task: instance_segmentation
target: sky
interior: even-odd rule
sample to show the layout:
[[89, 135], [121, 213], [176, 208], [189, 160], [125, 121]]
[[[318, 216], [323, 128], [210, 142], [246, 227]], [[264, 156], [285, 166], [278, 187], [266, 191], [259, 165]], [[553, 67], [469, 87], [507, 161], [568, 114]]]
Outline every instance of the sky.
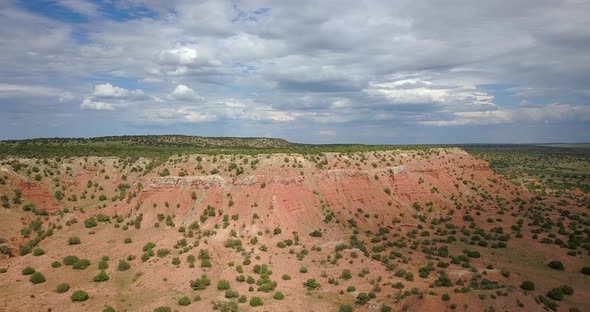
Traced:
[[84, 137], [133, 134], [178, 134], [212, 136], [253, 136], [276, 137], [303, 143], [425, 144], [488, 143], [590, 142], [590, 1], [579, 0], [415, 1], [337, 1], [109, 0], [1, 0], [0, 5], [0, 140], [43, 137]]

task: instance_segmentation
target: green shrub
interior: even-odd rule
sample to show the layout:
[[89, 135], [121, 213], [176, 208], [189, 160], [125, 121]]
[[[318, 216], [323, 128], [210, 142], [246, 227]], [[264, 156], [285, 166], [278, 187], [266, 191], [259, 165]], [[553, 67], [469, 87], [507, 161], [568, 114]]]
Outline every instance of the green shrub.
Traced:
[[86, 301], [89, 297], [89, 296], [85, 291], [81, 290], [76, 290], [71, 296], [72, 303], [73, 302], [79, 302]]
[[81, 241], [79, 237], [77, 236], [73, 236], [68, 239], [68, 244], [71, 245], [76, 245], [81, 243]]
[[309, 234], [312, 237], [322, 237], [322, 232], [319, 230], [315, 230]]
[[53, 268], [57, 268], [61, 267], [62, 264], [60, 262], [56, 261], [55, 261], [54, 262], [53, 261], [51, 265]]
[[317, 279], [312, 278], [310, 279], [309, 279], [305, 282], [302, 284], [309, 290], [314, 290], [319, 288], [320, 286], [320, 284], [315, 280]]
[[230, 284], [228, 280], [223, 279], [218, 282], [217, 287], [218, 290], [225, 290], [230, 289]]
[[560, 288], [565, 295], [572, 295], [574, 293], [574, 289], [570, 286], [566, 285], [562, 285]]
[[370, 299], [371, 299], [369, 295], [365, 293], [360, 293], [357, 295], [356, 302], [357, 304], [362, 305], [366, 304]]
[[284, 295], [282, 292], [276, 292], [273, 297], [276, 300], [283, 300], [285, 296]]
[[263, 302], [261, 298], [259, 297], [252, 297], [250, 300], [250, 306], [254, 307], [257, 306], [262, 306], [263, 304]]
[[128, 237], [124, 239], [124, 243], [127, 244], [128, 244], [132, 243], [132, 239]]
[[72, 265], [78, 261], [79, 261], [79, 258], [75, 256], [70, 256], [72, 255], [64, 257], [63, 261], [64, 265]]
[[356, 291], [356, 287], [354, 286], [350, 286], [347, 288], [347, 292], [352, 292]]
[[290, 275], [286, 274], [284, 274], [283, 276], [282, 274], [282, 279], [285, 280], [291, 280], [291, 279]]
[[34, 284], [38, 284], [42, 283], [46, 281], [46, 279], [43, 274], [42, 274], [39, 272], [34, 272], [30, 277], [29, 281]]
[[129, 270], [131, 266], [127, 261], [123, 260], [119, 260], [118, 268], [117, 266], [118, 271], [124, 271]]
[[116, 312], [116, 311], [113, 307], [109, 306], [105, 306], [103, 310], [101, 311], [104, 312]]
[[70, 285], [67, 283], [61, 283], [56, 286], [56, 290], [54, 290], [58, 293], [63, 293], [67, 292], [70, 288]]
[[182, 306], [187, 306], [191, 304], [191, 301], [189, 297], [185, 296], [183, 297], [178, 300], [178, 304]]
[[442, 300], [445, 301], [449, 301], [450, 299], [450, 295], [448, 294], [443, 294], [441, 297]]
[[554, 300], [559, 301], [563, 300], [564, 294], [561, 288], [553, 288], [547, 293], [547, 297], [548, 297]]
[[103, 260], [101, 260], [98, 265], [98, 269], [101, 270], [106, 270], [109, 266], [107, 261]]
[[21, 271], [22, 275], [30, 275], [34, 273], [35, 273], [35, 269], [29, 266], [25, 268]]
[[181, 262], [179, 257], [174, 257], [172, 261], [172, 264], [175, 265], [179, 265]]
[[535, 290], [535, 284], [531, 281], [523, 281], [520, 286], [523, 290], [531, 291]]
[[561, 261], [554, 260], [548, 263], [548, 267], [549, 267], [556, 270], [564, 271], [565, 269], [564, 265], [563, 264]]
[[101, 272], [96, 275], [93, 279], [94, 282], [101, 282], [109, 280], [109, 277], [107, 273], [103, 270]]
[[349, 304], [341, 304], [339, 308], [339, 312], [352, 312], [354, 311], [353, 307]]
[[583, 267], [580, 272], [583, 274], [588, 275], [590, 275], [590, 267]]
[[79, 260], [75, 262], [72, 266], [73, 269], [78, 270], [85, 270], [89, 265], [90, 267], [90, 261], [87, 259], [79, 259]]
[[155, 309], [154, 308], [154, 312], [172, 312], [172, 309], [169, 307], [168, 307], [163, 306], [159, 307]]
[[203, 290], [210, 285], [211, 282], [207, 275], [203, 274], [200, 279], [198, 279], [190, 281], [190, 285], [193, 290]]
[[87, 218], [84, 222], [85, 227], [88, 228], [96, 227], [97, 226], [97, 222], [95, 218], [93, 217]]
[[33, 250], [33, 255], [36, 256], [40, 256], [45, 254], [45, 251], [44, 250], [40, 248], [37, 248]]
[[343, 270], [343, 271], [341, 275], [341, 278], [345, 280], [351, 279], [352, 277], [351, 271], [347, 269]]

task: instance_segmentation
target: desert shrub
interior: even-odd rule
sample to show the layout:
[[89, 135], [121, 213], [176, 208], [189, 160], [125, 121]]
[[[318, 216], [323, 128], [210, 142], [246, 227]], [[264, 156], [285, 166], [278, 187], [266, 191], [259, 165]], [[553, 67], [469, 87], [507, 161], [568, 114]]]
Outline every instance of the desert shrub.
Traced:
[[198, 279], [190, 281], [190, 285], [193, 290], [203, 290], [207, 288], [211, 283], [210, 279], [206, 276], [208, 275], [203, 274], [200, 279]]
[[291, 280], [291, 279], [290, 275], [286, 274], [283, 274], [282, 277], [283, 280]]
[[583, 274], [588, 275], [590, 275], [590, 267], [583, 267], [580, 272]]
[[309, 279], [305, 282], [302, 284], [309, 290], [314, 290], [319, 288], [320, 286], [320, 284], [315, 280], [317, 279], [312, 278], [310, 279]]
[[40, 256], [46, 253], [45, 252], [44, 250], [40, 248], [36, 248], [35, 250], [34, 248], [33, 255], [36, 256]]
[[46, 279], [43, 274], [42, 274], [39, 272], [35, 272], [30, 276], [29, 281], [34, 284], [38, 284], [42, 283], [46, 281]]
[[349, 304], [341, 304], [339, 308], [339, 312], [352, 312], [354, 311], [353, 307]]
[[9, 269], [2, 267], [4, 268], [0, 268], [0, 274], [6, 273], [8, 270]]
[[223, 279], [218, 282], [217, 287], [218, 290], [226, 290], [230, 289], [230, 284], [228, 280]]
[[77, 236], [73, 236], [68, 239], [68, 244], [71, 245], [76, 245], [81, 243], [81, 241], [79, 237]]
[[169, 307], [168, 307], [163, 306], [159, 307], [155, 309], [154, 308], [154, 312], [172, 312], [172, 309]]
[[172, 261], [172, 264], [175, 265], [179, 265], [181, 262], [179, 257], [174, 257]]
[[285, 296], [284, 295], [282, 292], [276, 292], [273, 297], [276, 300], [283, 300]]
[[64, 257], [63, 261], [64, 265], [72, 265], [76, 262], [79, 261], [79, 258], [75, 256], [70, 256], [72, 255]]
[[352, 277], [351, 271], [347, 269], [343, 270], [343, 271], [341, 275], [341, 279], [342, 278], [345, 280], [351, 279]]
[[109, 306], [105, 306], [103, 310], [101, 311], [104, 312], [116, 312], [116, 311], [113, 307]]
[[182, 306], [187, 306], [191, 304], [191, 301], [189, 297], [185, 296], [183, 297], [178, 300], [178, 304]]
[[362, 305], [366, 304], [370, 299], [371, 299], [369, 295], [365, 293], [360, 293], [357, 295], [356, 302], [357, 304]]
[[86, 259], [79, 259], [79, 260], [74, 263], [73, 262], [72, 268], [76, 270], [85, 270], [89, 265], [90, 267], [90, 261]]
[[562, 285], [560, 288], [565, 295], [572, 295], [574, 293], [574, 289], [571, 286], [567, 285]]
[[442, 300], [445, 301], [449, 301], [450, 299], [450, 295], [448, 294], [443, 294], [441, 297]]
[[62, 283], [57, 285], [55, 291], [58, 293], [64, 293], [66, 292], [70, 289], [70, 285], [67, 283]]
[[119, 260], [118, 268], [118, 271], [124, 271], [129, 270], [131, 266], [127, 261], [123, 260]]
[[124, 239], [124, 243], [127, 244], [128, 244], [132, 243], [132, 239], [128, 237]]
[[25, 268], [21, 271], [22, 275], [30, 275], [34, 273], [35, 273], [35, 269], [29, 266]]
[[535, 290], [535, 284], [531, 281], [523, 281], [520, 286], [523, 290], [531, 291]]
[[56, 261], [55, 261], [54, 262], [53, 261], [51, 265], [53, 268], [57, 268], [61, 267], [62, 264], [60, 262]]
[[167, 256], [170, 252], [170, 250], [168, 249], [162, 248], [164, 249], [158, 249], [157, 254], [157, 256], [161, 258]]
[[252, 297], [250, 300], [250, 306], [254, 307], [257, 306], [262, 306], [263, 304], [263, 302], [261, 298], [259, 297]]
[[107, 273], [103, 270], [102, 271], [95, 276], [94, 275], [93, 281], [96, 282], [101, 282], [109, 280], [109, 277]]
[[547, 264], [548, 267], [557, 270], [563, 271], [566, 269], [561, 261], [553, 260]]
[[89, 297], [89, 296], [85, 291], [81, 290], [76, 290], [71, 296], [72, 303], [73, 302], [79, 302], [86, 301]]
[[347, 288], [347, 292], [352, 292], [356, 291], [356, 287], [354, 286], [350, 286]]
[[96, 227], [97, 226], [97, 222], [95, 218], [93, 217], [87, 218], [84, 222], [85, 227], [88, 228]]
[[319, 230], [315, 230], [309, 234], [310, 236], [315, 237], [322, 237], [322, 232]]
[[564, 294], [561, 288], [553, 288], [547, 293], [547, 297], [548, 297], [554, 300], [559, 301], [563, 300]]
[[101, 270], [106, 270], [109, 266], [107, 261], [103, 260], [101, 260], [98, 264], [98, 269]]

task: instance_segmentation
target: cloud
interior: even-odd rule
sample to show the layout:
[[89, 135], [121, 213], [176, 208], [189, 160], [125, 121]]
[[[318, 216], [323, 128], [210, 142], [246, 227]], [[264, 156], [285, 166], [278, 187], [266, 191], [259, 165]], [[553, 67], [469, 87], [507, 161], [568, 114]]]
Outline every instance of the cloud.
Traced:
[[94, 89], [93, 96], [97, 98], [124, 98], [143, 97], [144, 93], [141, 89], [134, 90], [130, 90], [123, 88], [111, 85], [109, 82], [104, 84], [97, 84]]
[[86, 110], [108, 111], [114, 110], [115, 108], [112, 104], [103, 102], [94, 101], [89, 98], [85, 98], [80, 106], [81, 109]]
[[204, 99], [201, 97], [192, 89], [183, 84], [178, 84], [171, 94], [169, 98], [173, 100], [188, 101], [201, 101]]
[[74, 12], [84, 15], [94, 17], [99, 15], [99, 7], [95, 4], [91, 2], [83, 0], [57, 0], [56, 3], [61, 6], [66, 8]]
[[159, 56], [159, 60], [164, 63], [174, 65], [189, 65], [195, 63], [198, 57], [198, 53], [196, 49], [188, 47], [179, 48], [162, 51]]
[[577, 105], [557, 103], [553, 103], [545, 106], [537, 107], [531, 105], [523, 106], [511, 109], [502, 109], [489, 111], [467, 112], [455, 112], [450, 120], [443, 120], [421, 121], [419, 124], [430, 126], [449, 126], [482, 125], [508, 124], [519, 123], [546, 123], [569, 122], [577, 121], [578, 122], [585, 122], [590, 121], [590, 105]]

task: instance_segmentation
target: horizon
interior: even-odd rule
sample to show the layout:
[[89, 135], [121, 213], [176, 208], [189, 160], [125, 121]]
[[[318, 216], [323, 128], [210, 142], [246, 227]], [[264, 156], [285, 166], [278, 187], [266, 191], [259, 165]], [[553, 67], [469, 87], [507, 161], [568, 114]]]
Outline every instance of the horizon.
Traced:
[[493, 144], [584, 144], [590, 142], [590, 62], [589, 3], [571, 1], [542, 3], [537, 1], [479, 3], [470, 1], [440, 2], [335, 1], [286, 3], [279, 1], [162, 1], [52, 0], [30, 1], [6, 0], [0, 6], [0, 140], [170, 134], [212, 137], [269, 137], [307, 144], [426, 145]]

